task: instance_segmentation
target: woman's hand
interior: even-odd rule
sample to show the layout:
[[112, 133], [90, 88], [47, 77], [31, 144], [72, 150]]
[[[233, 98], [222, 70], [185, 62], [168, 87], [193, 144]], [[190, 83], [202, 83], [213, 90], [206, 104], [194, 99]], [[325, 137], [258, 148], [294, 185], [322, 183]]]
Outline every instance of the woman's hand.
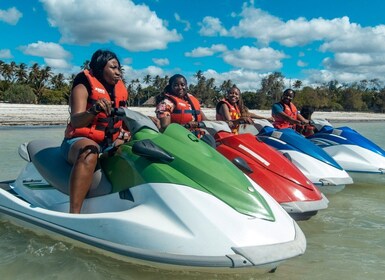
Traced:
[[112, 109], [112, 102], [104, 98], [99, 99], [96, 103], [98, 107], [99, 106], [103, 112], [104, 111], [108, 117], [111, 113]]
[[90, 113], [94, 115], [96, 115], [101, 112], [105, 112], [106, 115], [110, 115], [112, 110], [112, 102], [104, 98], [100, 98], [102, 99], [97, 100], [93, 105], [88, 111]]
[[153, 122], [159, 130], [161, 127], [161, 123], [159, 119], [157, 118], [152, 116], [148, 116]]
[[194, 121], [192, 121], [188, 122], [185, 126], [186, 128], [193, 129], [198, 128], [198, 122]]
[[252, 124], [254, 123], [251, 117], [242, 117], [234, 121], [232, 121], [238, 124]]

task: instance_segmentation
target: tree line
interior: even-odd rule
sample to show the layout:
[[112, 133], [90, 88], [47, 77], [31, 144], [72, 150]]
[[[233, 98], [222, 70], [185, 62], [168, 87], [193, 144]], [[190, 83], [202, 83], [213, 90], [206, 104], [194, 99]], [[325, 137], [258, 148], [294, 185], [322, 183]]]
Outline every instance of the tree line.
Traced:
[[[29, 67], [23, 63], [18, 64], [14, 62], [6, 63], [0, 60], [0, 102], [39, 104], [68, 104], [71, 86], [76, 73], [66, 77], [63, 73], [54, 74], [50, 66], [43, 67], [36, 63]], [[294, 101], [298, 108], [304, 105], [309, 105], [320, 111], [361, 111], [385, 113], [385, 88], [380, 80], [373, 79], [350, 83], [340, 83], [336, 80], [316, 85], [305, 85], [299, 80], [295, 80], [291, 87], [297, 92]], [[262, 79], [259, 88], [254, 91], [244, 91], [242, 95], [245, 105], [250, 109], [271, 109], [272, 104], [280, 100], [281, 95], [285, 88], [285, 76], [280, 72], [274, 72]], [[154, 106], [155, 97], [162, 93], [168, 82], [169, 76], [164, 77], [147, 75], [142, 80], [136, 79], [124, 82], [130, 94], [129, 106]], [[227, 92], [234, 84], [231, 80], [224, 80], [220, 86], [216, 85], [214, 78], [206, 78], [201, 70], [194, 74], [195, 81], [189, 81], [189, 91], [198, 98], [204, 107], [214, 107], [217, 102], [225, 96]], [[88, 69], [88, 60], [82, 64], [82, 69]]]

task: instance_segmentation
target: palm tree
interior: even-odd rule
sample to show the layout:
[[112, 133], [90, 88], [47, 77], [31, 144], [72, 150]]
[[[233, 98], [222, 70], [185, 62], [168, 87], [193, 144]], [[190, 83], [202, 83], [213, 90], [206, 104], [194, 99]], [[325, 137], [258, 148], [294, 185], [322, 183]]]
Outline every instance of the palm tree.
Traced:
[[203, 72], [200, 70], [199, 69], [195, 75], [194, 73], [194, 77], [196, 77], [198, 82], [202, 79], [203, 75]]
[[90, 60], [85, 60], [80, 68], [83, 70], [89, 70], [90, 69], [89, 66]]
[[[144, 76], [143, 81], [146, 85], [150, 84], [152, 79], [151, 75], [149, 74], [148, 74]], [[149, 98], [149, 92], [148, 85], [144, 90], [146, 94], [147, 98], [148, 100]]]
[[223, 81], [223, 82], [220, 87], [220, 91], [225, 95], [231, 88], [233, 85], [232, 81], [230, 79], [228, 80]]
[[65, 82], [64, 74], [60, 73], [53, 76], [52, 77], [50, 81], [50, 82], [52, 85], [54, 90], [59, 90], [64, 88], [68, 85]]
[[31, 85], [35, 94], [37, 97], [37, 101], [39, 104], [41, 100], [45, 89], [47, 84], [51, 77], [52, 76], [51, 67], [47, 66], [44, 68], [42, 70], [36, 62], [31, 68], [31, 70], [29, 74], [28, 81]]
[[12, 80], [14, 73], [14, 68], [10, 65], [14, 65], [12, 64], [3, 63], [1, 69], [1, 74], [5, 81], [10, 83]]
[[19, 83], [24, 83], [26, 82], [28, 77], [27, 72], [27, 65], [24, 63], [20, 63], [17, 67], [15, 75]]
[[300, 89], [302, 85], [302, 81], [298, 80], [296, 80], [293, 85], [293, 88], [298, 89]]
[[151, 80], [152, 80], [152, 78], [150, 74], [148, 74], [143, 78], [143, 82], [147, 85], [150, 84]]

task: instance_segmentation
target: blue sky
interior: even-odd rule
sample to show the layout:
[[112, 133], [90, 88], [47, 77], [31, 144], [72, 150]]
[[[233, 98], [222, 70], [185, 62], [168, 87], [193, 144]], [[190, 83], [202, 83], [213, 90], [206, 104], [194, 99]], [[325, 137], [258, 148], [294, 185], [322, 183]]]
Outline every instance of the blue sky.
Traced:
[[85, 60], [89, 59], [97, 48], [106, 48], [116, 52], [125, 68], [126, 80], [141, 79], [146, 75], [170, 76], [176, 73], [184, 74], [190, 83], [197, 83], [194, 74], [200, 69], [207, 78], [215, 78], [217, 86], [229, 78], [243, 90], [255, 90], [260, 88], [261, 79], [272, 72], [281, 72], [286, 78], [287, 86], [297, 78], [307, 85], [337, 80], [342, 83], [377, 78], [382, 80], [385, 72], [385, 0], [368, 1], [350, 0], [258, 0], [250, 1], [228, 0], [178, 0], [146, 0], [142, 1], [116, 0], [1, 0], [0, 5], [0, 28], [1, 32], [0, 59], [5, 62], [25, 63], [29, 66], [36, 62], [43, 66], [48, 65], [54, 72], [77, 73]]

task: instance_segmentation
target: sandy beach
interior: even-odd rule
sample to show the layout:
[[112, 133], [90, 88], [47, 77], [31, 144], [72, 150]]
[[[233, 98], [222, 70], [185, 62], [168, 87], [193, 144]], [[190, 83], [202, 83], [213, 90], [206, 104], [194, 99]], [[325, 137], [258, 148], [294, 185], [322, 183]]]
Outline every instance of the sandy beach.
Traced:
[[[0, 126], [14, 126], [19, 125], [30, 126], [65, 125], [69, 117], [68, 105], [43, 105], [21, 104], [16, 104], [0, 103]], [[327, 119], [332, 122], [371, 121], [385, 121], [385, 114], [380, 114], [356, 112], [316, 112], [313, 114], [313, 118]], [[153, 116], [155, 115], [154, 111], [155, 111], [154, 107], [131, 107], [132, 110], [139, 111], [146, 115]], [[214, 120], [215, 118], [215, 108], [202, 108], [208, 118]], [[270, 110], [250, 110], [258, 115], [267, 116], [271, 114]]]

